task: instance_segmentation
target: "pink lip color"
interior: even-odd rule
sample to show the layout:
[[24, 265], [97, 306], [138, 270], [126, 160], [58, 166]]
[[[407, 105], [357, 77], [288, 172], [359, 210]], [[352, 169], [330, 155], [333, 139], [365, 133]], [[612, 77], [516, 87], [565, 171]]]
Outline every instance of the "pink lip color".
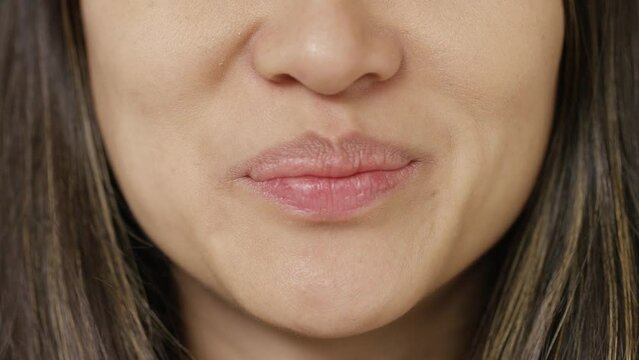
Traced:
[[353, 175], [340, 178], [307, 176], [277, 178], [263, 181], [255, 181], [251, 182], [252, 188], [265, 197], [301, 214], [320, 220], [338, 220], [346, 218], [357, 210], [365, 207], [374, 201], [395, 188], [409, 177], [414, 170], [416, 162], [411, 163], [399, 169], [386, 171], [382, 170], [357, 173]]
[[315, 220], [334, 221], [343, 220], [356, 215], [361, 210], [374, 204], [376, 200], [384, 198], [412, 176], [420, 163], [404, 149], [356, 134], [343, 138], [337, 146], [313, 133], [285, 145], [264, 152], [233, 170], [236, 175], [244, 173], [244, 180], [253, 192], [278, 205], [284, 210]]

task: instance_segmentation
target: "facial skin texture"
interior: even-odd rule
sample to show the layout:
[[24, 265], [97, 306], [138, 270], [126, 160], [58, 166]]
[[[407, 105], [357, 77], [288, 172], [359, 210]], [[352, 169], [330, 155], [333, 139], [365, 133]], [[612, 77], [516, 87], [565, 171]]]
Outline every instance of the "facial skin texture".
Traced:
[[[534, 185], [544, 155], [551, 125], [564, 30], [564, 10], [560, 0], [255, 0], [84, 0], [82, 6], [92, 88], [99, 124], [117, 180], [136, 218], [153, 241], [171, 259], [181, 292], [189, 344], [200, 359], [336, 359], [455, 358], [467, 343], [480, 310], [481, 276], [472, 267], [500, 238], [518, 216]], [[266, 149], [311, 131], [332, 140], [354, 131], [395, 142], [434, 159], [434, 166], [422, 167], [415, 180], [361, 217], [345, 223], [312, 223], [293, 218], [224, 176], [230, 167]]]

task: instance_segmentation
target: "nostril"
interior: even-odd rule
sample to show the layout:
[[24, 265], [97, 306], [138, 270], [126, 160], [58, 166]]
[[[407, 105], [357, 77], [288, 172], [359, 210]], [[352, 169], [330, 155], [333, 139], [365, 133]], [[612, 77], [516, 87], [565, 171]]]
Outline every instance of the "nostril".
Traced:
[[289, 84], [293, 82], [298, 82], [298, 80], [294, 77], [288, 74], [278, 74], [271, 77], [270, 78], [271, 81], [280, 84], [285, 84], [283, 85]]
[[374, 72], [368, 72], [358, 79], [358, 81], [363, 82], [379, 82], [384, 80], [383, 76], [381, 74]]
[[369, 73], [359, 78], [356, 84], [359, 83], [361, 87], [362, 86], [366, 86], [366, 87], [370, 86], [374, 86], [375, 83], [378, 83], [383, 81], [382, 76], [376, 73]]

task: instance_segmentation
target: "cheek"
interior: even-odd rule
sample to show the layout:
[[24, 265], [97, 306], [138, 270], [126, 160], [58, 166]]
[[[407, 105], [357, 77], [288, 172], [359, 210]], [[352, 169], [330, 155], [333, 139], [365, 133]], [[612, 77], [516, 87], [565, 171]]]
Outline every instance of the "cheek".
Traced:
[[83, 1], [82, 13], [92, 75], [99, 91], [105, 93], [99, 95], [106, 111], [117, 107], [128, 113], [136, 113], [139, 117], [154, 120], [149, 126], [164, 125], [179, 126], [200, 112], [204, 101], [212, 96], [224, 82], [223, 77], [231, 63], [229, 59], [234, 53], [240, 50], [250, 31], [255, 11], [252, 6], [228, 0], [202, 1]]
[[451, 151], [445, 161], [449, 166], [440, 179], [442, 185], [439, 193], [440, 213], [447, 218], [442, 222], [445, 233], [458, 233], [456, 246], [459, 250], [448, 262], [450, 272], [455, 271], [494, 244], [519, 214], [533, 187], [542, 162], [553, 119], [555, 92], [564, 35], [563, 9], [560, 1], [503, 1], [498, 5], [494, 2], [477, 2], [472, 6], [460, 6], [454, 18], [459, 20], [456, 27], [446, 24], [455, 32], [432, 31], [414, 47], [423, 56], [415, 56], [414, 73], [419, 75], [415, 88], [421, 87], [422, 103], [429, 119], [438, 119], [447, 126], [452, 137]]
[[[162, 1], [158, 2], [97, 0], [83, 2], [82, 10], [93, 96], [99, 123], [109, 157], [123, 193], [136, 216], [154, 239], [188, 238], [193, 232], [193, 223], [204, 224], [218, 219], [202, 214], [224, 214], [224, 207], [210, 200], [215, 187], [213, 169], [222, 169], [228, 160], [217, 149], [232, 144], [228, 135], [230, 123], [213, 119], [212, 113], [222, 120], [228, 111], [217, 98], [215, 108], [208, 106], [224, 84], [221, 77], [228, 69], [228, 57], [239, 47], [248, 28], [243, 25], [239, 12], [251, 19], [249, 6], [238, 7], [234, 2], [221, 0], [206, 2]], [[211, 21], [212, 12], [217, 19]], [[178, 245], [175, 250], [184, 251]]]

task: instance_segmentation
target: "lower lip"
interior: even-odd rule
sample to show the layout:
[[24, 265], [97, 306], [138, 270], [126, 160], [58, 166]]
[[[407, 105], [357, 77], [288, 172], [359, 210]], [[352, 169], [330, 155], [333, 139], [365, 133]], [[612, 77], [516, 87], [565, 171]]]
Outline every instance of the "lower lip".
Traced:
[[255, 181], [250, 178], [246, 178], [251, 189], [264, 198], [278, 205], [284, 210], [310, 219], [327, 221], [344, 220], [351, 217], [378, 202], [405, 183], [415, 174], [418, 162], [414, 161], [403, 167], [395, 170], [361, 172], [347, 177], [337, 178], [308, 176], [276, 178], [263, 181]]

